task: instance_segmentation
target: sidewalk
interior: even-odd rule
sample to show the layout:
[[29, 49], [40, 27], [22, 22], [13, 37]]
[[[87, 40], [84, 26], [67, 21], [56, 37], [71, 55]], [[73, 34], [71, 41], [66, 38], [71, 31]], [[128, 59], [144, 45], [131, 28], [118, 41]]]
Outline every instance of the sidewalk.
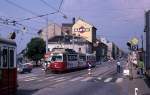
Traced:
[[135, 92], [135, 88], [138, 88], [137, 95], [150, 95], [150, 78], [149, 80], [146, 78], [141, 78], [139, 77], [141, 76], [137, 75], [137, 71], [135, 68], [133, 71], [133, 80], [129, 80], [128, 76], [127, 78], [126, 76], [124, 83], [122, 85], [123, 90], [125, 91], [126, 88], [126, 93], [128, 90], [128, 95], [136, 95]]

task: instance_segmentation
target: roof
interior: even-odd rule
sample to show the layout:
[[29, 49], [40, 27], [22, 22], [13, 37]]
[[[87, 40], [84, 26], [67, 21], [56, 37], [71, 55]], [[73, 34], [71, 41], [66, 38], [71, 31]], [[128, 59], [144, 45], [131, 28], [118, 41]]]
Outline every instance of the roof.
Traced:
[[70, 35], [66, 35], [64, 36], [55, 36], [49, 39], [48, 42], [51, 43], [59, 43], [59, 42], [67, 44], [67, 43], [70, 44], [68, 43], [73, 43], [73, 39], [74, 39], [74, 43], [78, 43], [76, 44], [81, 43], [88, 43], [86, 42], [91, 43], [85, 39], [81, 37], [75, 36], [74, 37]]
[[3, 38], [0, 37], [0, 43], [9, 44], [10, 45], [17, 46], [16, 42], [14, 40]]
[[65, 26], [69, 27], [72, 27], [74, 25], [71, 23], [62, 23], [62, 27], [64, 26], [67, 27]]
[[90, 25], [97, 30], [97, 28], [92, 24], [87, 21], [86, 21], [79, 17], [76, 22], [80, 20]]
[[72, 49], [67, 49], [69, 48], [65, 49], [67, 48], [53, 48], [52, 53], [64, 53], [73, 54], [77, 54], [77, 52]]

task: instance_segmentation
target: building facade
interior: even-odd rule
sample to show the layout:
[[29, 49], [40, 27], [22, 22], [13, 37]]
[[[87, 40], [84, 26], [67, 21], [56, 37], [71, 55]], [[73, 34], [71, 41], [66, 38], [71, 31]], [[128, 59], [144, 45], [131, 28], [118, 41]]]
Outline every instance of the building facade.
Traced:
[[87, 41], [87, 40], [81, 37], [74, 37], [70, 35], [65, 35], [67, 36], [56, 36], [50, 39], [49, 39], [48, 43], [48, 47], [50, 51], [54, 48], [59, 47], [68, 48], [69, 49], [73, 49], [77, 52], [88, 53], [92, 53], [92, 43]]
[[48, 25], [48, 28], [47, 26], [40, 30], [38, 33], [41, 39], [42, 38], [45, 42], [46, 39], [46, 35], [48, 38], [49, 39], [55, 36], [62, 35], [61, 28], [62, 27], [57, 24], [53, 23], [52, 23]]
[[99, 62], [106, 61], [107, 57], [108, 46], [105, 44], [101, 42], [99, 43], [98, 44], [96, 48], [96, 61], [101, 61]]
[[79, 36], [84, 38], [90, 42], [92, 43], [96, 42], [96, 31], [97, 29], [92, 25], [81, 19], [78, 19], [72, 27], [72, 32], [75, 36]]

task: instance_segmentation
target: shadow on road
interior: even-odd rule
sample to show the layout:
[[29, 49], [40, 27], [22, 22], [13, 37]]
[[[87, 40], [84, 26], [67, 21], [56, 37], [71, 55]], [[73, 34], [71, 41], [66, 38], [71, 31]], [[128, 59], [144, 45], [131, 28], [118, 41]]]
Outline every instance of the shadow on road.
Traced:
[[37, 91], [38, 91], [38, 89], [32, 90], [28, 90], [20, 89], [18, 90], [16, 95], [31, 95]]
[[[143, 80], [145, 81], [145, 82], [150, 89], [150, 78], [147, 78]], [[149, 93], [149, 95], [150, 95], [150, 94]]]

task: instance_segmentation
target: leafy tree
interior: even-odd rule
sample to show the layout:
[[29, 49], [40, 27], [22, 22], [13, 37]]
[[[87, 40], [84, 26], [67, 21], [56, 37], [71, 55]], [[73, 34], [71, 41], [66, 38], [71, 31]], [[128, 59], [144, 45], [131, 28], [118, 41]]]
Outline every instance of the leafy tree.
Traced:
[[46, 44], [45, 43], [43, 39], [36, 37], [34, 38], [30, 39], [32, 40], [27, 44], [27, 49], [26, 56], [30, 59], [34, 61], [36, 61], [36, 65], [37, 67], [37, 63], [44, 55], [46, 50], [45, 49]]

